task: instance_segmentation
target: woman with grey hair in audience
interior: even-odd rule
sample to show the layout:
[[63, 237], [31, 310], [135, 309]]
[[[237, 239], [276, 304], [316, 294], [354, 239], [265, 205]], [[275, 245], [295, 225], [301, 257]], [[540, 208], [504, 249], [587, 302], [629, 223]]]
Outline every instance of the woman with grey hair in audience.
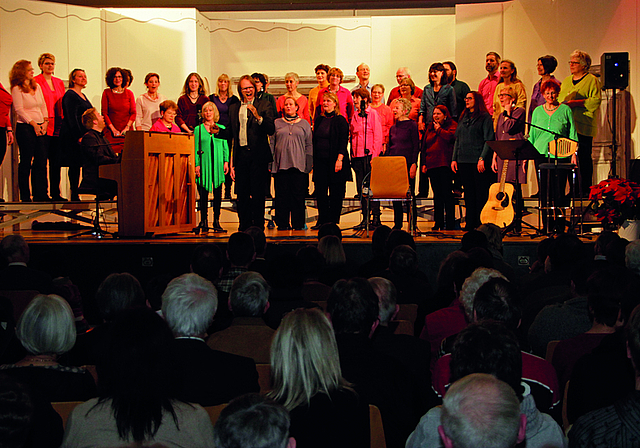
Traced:
[[16, 380], [29, 386], [33, 394], [50, 402], [67, 401], [84, 401], [96, 395], [96, 388], [92, 375], [86, 370], [82, 368], [62, 366], [58, 361], [59, 356], [69, 351], [74, 345], [76, 338], [74, 318], [69, 304], [58, 295], [45, 295], [39, 294], [31, 301], [17, 322], [16, 335], [27, 352], [26, 356], [17, 363], [0, 366], [0, 372], [8, 375]]
[[297, 309], [286, 315], [274, 337], [271, 347], [271, 376], [273, 390], [267, 395], [289, 410], [291, 418], [290, 435], [296, 439], [297, 446], [302, 448], [315, 447], [366, 447], [370, 446], [368, 405], [360, 399], [351, 386], [342, 376], [337, 345], [332, 327], [327, 317], [318, 308], [313, 309]]

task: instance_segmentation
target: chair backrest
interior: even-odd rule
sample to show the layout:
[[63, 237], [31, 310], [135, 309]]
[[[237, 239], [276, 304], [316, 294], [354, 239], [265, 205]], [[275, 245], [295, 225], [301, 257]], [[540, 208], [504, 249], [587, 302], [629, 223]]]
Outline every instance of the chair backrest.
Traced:
[[51, 404], [55, 411], [62, 417], [63, 427], [65, 427], [70, 414], [76, 406], [83, 403], [82, 401], [75, 401], [71, 402], [52, 402]]
[[406, 160], [403, 156], [382, 156], [371, 159], [371, 170], [370, 189], [372, 194], [372, 198], [381, 199], [393, 199], [406, 198], [409, 187], [409, 181]]
[[210, 418], [212, 424], [214, 427], [223, 409], [227, 407], [228, 403], [217, 405], [204, 407]]
[[548, 342], [546, 350], [545, 359], [550, 363], [552, 363], [553, 355], [554, 352], [556, 347], [560, 341], [558, 340], [554, 340]]
[[556, 146], [556, 140], [552, 140], [549, 144], [549, 151], [552, 156], [559, 158], [568, 157], [573, 155], [577, 151], [579, 142], [565, 138], [559, 138]]
[[271, 379], [270, 377], [271, 373], [270, 364], [256, 363], [256, 369], [258, 373], [258, 379], [260, 388], [260, 392], [264, 394], [271, 391]]
[[413, 326], [417, 318], [418, 304], [398, 304], [399, 310], [395, 318], [397, 320], [405, 320], [409, 321]]
[[397, 334], [402, 334], [412, 336], [414, 335], [414, 324], [407, 320], [395, 320], [391, 322], [398, 324], [397, 325], [394, 331], [394, 334], [399, 335]]
[[14, 320], [17, 324], [19, 318], [30, 302], [36, 295], [40, 294], [39, 291], [33, 290], [0, 290], [0, 296], [8, 298], [11, 302], [13, 306], [13, 312]]
[[374, 405], [370, 404], [369, 406], [370, 424], [370, 448], [386, 448], [386, 444], [384, 430], [381, 415], [379, 408]]

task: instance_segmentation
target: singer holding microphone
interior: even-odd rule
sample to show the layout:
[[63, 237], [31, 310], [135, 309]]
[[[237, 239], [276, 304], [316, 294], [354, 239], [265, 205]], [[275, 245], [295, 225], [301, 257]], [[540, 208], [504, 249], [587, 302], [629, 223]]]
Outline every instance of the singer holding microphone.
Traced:
[[[368, 188], [371, 169], [371, 159], [382, 154], [383, 137], [382, 126], [377, 111], [370, 106], [371, 100], [369, 92], [364, 88], [353, 91], [353, 99], [355, 107], [355, 113], [351, 122], [351, 164], [356, 176], [356, 187], [363, 211], [365, 208], [366, 200], [363, 193], [363, 184]], [[379, 203], [375, 201], [372, 210], [374, 218], [371, 225], [376, 226], [381, 225]], [[368, 222], [368, 216], [364, 216], [360, 226], [364, 227]]]
[[[497, 84], [500, 90], [498, 94], [503, 111], [498, 118], [496, 126], [495, 135], [495, 140], [524, 140], [525, 122], [525, 109], [516, 105], [517, 99], [517, 94], [511, 85], [505, 85]], [[492, 163], [492, 169], [497, 175], [497, 181], [499, 182], [504, 165], [504, 161], [494, 152]], [[517, 171], [520, 184], [526, 183], [526, 161], [519, 161]], [[515, 183], [516, 179], [516, 168], [513, 162], [508, 165], [506, 182]]]
[[202, 106], [209, 101], [204, 86], [203, 81], [199, 74], [194, 72], [189, 74], [185, 81], [181, 95], [178, 100], [178, 113], [176, 119], [176, 123], [184, 132], [191, 133], [200, 122], [200, 115], [202, 110]]

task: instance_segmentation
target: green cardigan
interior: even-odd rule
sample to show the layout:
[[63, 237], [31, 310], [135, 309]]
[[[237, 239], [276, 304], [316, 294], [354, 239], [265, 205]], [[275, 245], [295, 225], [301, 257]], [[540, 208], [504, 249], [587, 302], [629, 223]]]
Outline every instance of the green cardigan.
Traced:
[[[224, 162], [229, 162], [229, 150], [227, 140], [219, 138], [214, 134], [210, 134], [206, 129], [203, 123], [194, 128], [195, 146], [195, 166], [201, 168], [201, 173], [200, 177], [196, 179], [196, 183], [210, 192], [213, 184], [213, 189], [218, 188], [224, 181]], [[224, 125], [217, 124], [221, 129], [225, 129]], [[199, 155], [199, 151], [204, 152]]]
[[[550, 116], [545, 112], [544, 104], [537, 107], [534, 111], [532, 117], [532, 123], [543, 128], [553, 131], [573, 140], [577, 140], [577, 134], [572, 112], [570, 107], [561, 103], [554, 113]], [[549, 144], [556, 137], [552, 134], [530, 126], [529, 135], [529, 140], [539, 153], [546, 157], [549, 150]]]
[[595, 137], [597, 132], [597, 123], [596, 119], [601, 101], [601, 96], [600, 83], [594, 75], [590, 74], [586, 74], [578, 84], [574, 85], [571, 74], [563, 80], [559, 94], [558, 101], [562, 103], [568, 100], [585, 100], [584, 106], [572, 108], [577, 133], [582, 135]]

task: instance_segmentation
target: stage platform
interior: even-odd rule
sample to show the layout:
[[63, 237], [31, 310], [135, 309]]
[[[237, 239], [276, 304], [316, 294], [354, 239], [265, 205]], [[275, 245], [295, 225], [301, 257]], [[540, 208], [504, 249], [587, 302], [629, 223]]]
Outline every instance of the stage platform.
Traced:
[[[90, 322], [95, 321], [97, 316], [93, 300], [97, 287], [106, 276], [114, 272], [129, 272], [139, 279], [147, 291], [157, 295], [154, 289], [176, 276], [189, 271], [189, 260], [196, 245], [207, 243], [217, 243], [224, 249], [229, 235], [237, 230], [237, 218], [231, 201], [224, 201], [221, 223], [228, 233], [208, 233], [204, 234], [186, 233], [156, 236], [149, 238], [114, 238], [110, 236], [98, 239], [91, 236], [69, 237], [89, 228], [84, 218], [81, 226], [77, 222], [59, 214], [40, 214], [37, 222], [24, 220], [20, 223], [0, 228], [0, 236], [18, 232], [25, 237], [31, 248], [31, 266], [48, 272], [54, 276], [69, 276], [80, 289], [85, 307], [85, 313]], [[435, 285], [439, 263], [450, 253], [460, 247], [463, 230], [430, 232], [434, 224], [427, 213], [420, 213], [417, 228], [422, 232], [415, 237], [421, 270], [427, 274], [431, 283]], [[293, 269], [291, 262], [298, 249], [308, 244], [317, 244], [317, 230], [281, 231], [268, 227], [265, 231], [267, 239], [267, 257], [284, 270]], [[352, 228], [360, 222], [361, 215], [356, 200], [350, 200], [353, 204], [340, 223], [343, 234], [343, 242], [348, 262], [355, 269], [371, 258], [371, 231], [368, 237]], [[525, 229], [526, 233], [518, 237], [506, 236], [504, 240], [504, 258], [518, 273], [525, 274], [536, 258], [536, 246], [543, 236], [536, 236], [532, 230]], [[101, 224], [103, 229], [113, 232], [117, 231], [117, 214], [112, 203], [108, 203]], [[95, 212], [95, 203], [85, 201], [64, 207], [79, 210], [79, 215], [90, 220]], [[393, 208], [382, 206], [382, 223], [393, 227]], [[537, 215], [533, 212], [524, 219], [532, 225], [537, 223]], [[35, 209], [56, 209], [56, 205], [28, 205]], [[430, 200], [422, 200], [421, 206], [428, 209]], [[8, 210], [17, 208], [10, 203], [2, 205]], [[592, 236], [585, 236], [584, 242], [596, 241]], [[403, 230], [409, 230], [406, 222]], [[310, 208], [310, 214], [316, 211]]]

